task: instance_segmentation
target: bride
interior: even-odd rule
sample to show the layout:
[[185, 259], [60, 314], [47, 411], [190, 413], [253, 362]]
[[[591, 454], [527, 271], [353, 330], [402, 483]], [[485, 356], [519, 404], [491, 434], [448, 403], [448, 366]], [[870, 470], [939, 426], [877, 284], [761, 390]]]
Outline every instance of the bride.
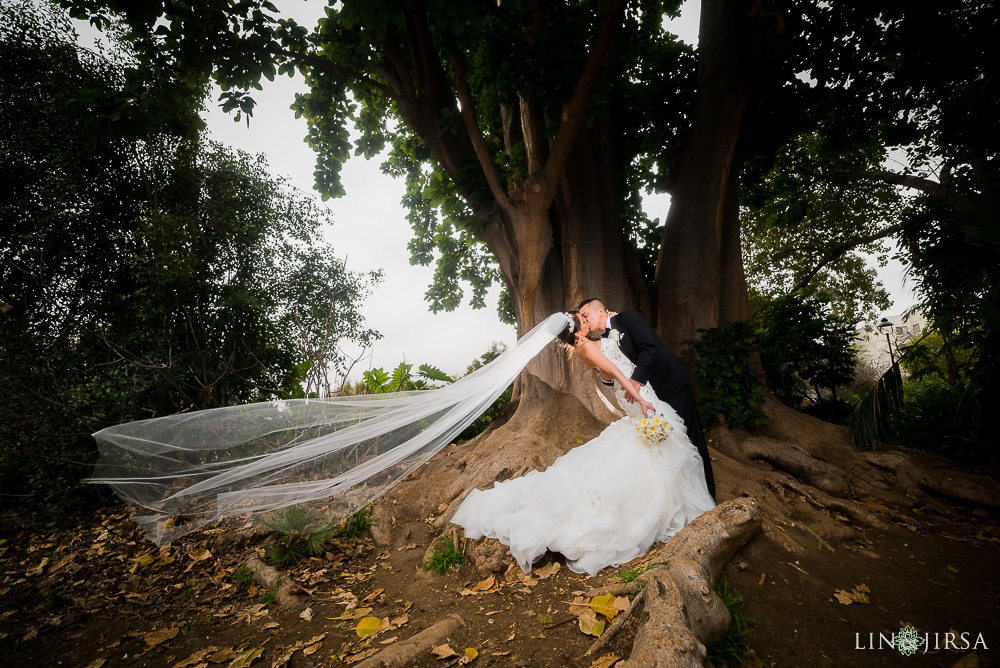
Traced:
[[[597, 438], [568, 452], [543, 471], [533, 471], [519, 478], [498, 482], [488, 491], [472, 490], [451, 520], [464, 528], [467, 538], [491, 537], [505, 543], [524, 572], [547, 551], [562, 553], [572, 571], [594, 575], [601, 569], [626, 563], [646, 552], [654, 541], [665, 541], [698, 515], [716, 506], [707, 488], [701, 456], [687, 437], [682, 420], [668, 404], [659, 400], [648, 383], [637, 391], [628, 379], [634, 368], [613, 338], [587, 340], [588, 325], [574, 312], [560, 337], [586, 364], [613, 375], [618, 403], [627, 416], [610, 425]], [[666, 439], [654, 444], [639, 434], [637, 427], [644, 416], [654, 413], [673, 427]], [[628, 393], [636, 403], [625, 400]]]
[[[629, 416], [611, 425], [597, 439], [568, 453], [545, 471], [502, 483], [487, 492], [473, 491], [453, 520], [465, 526], [467, 535], [491, 535], [507, 542], [524, 570], [547, 549], [562, 552], [576, 569], [593, 573], [606, 565], [622, 563], [644, 552], [654, 540], [665, 540], [698, 514], [715, 506], [698, 471], [702, 463], [685, 436], [682, 420], [646, 386], [638, 393], [630, 383], [621, 383], [630, 364], [612, 340], [585, 341], [586, 326], [576, 314], [556, 313], [541, 322], [498, 358], [470, 374], [437, 390], [264, 402], [185, 413], [115, 425], [94, 434], [101, 453], [90, 482], [109, 485], [122, 499], [151, 512], [133, 518], [158, 546], [226, 518], [274, 511], [306, 502], [327, 516], [347, 517], [380, 496], [450, 443], [514, 381], [531, 359], [558, 338], [570, 344], [584, 361], [612, 373], [618, 381], [618, 399]], [[671, 437], [654, 447], [639, 438], [634, 427], [643, 410], [657, 410], [674, 428]], [[625, 404], [624, 392], [637, 394], [638, 404]]]

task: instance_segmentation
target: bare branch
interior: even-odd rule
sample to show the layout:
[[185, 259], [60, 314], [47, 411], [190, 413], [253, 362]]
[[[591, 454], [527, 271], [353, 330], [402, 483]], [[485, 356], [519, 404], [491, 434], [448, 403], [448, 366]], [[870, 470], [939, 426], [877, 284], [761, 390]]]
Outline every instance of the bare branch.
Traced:
[[797, 291], [804, 288], [822, 268], [842, 255], [855, 247], [890, 236], [903, 229], [903, 224], [898, 224], [876, 233], [846, 241], [829, 250], [820, 261], [808, 274], [793, 287], [793, 291]]
[[556, 186], [562, 175], [580, 126], [583, 120], [587, 102], [597, 81], [598, 74], [621, 22], [622, 15], [627, 4], [627, 0], [614, 0], [591, 52], [583, 71], [575, 85], [569, 101], [563, 107], [560, 125], [544, 170], [544, 177], [547, 192], [554, 196]]

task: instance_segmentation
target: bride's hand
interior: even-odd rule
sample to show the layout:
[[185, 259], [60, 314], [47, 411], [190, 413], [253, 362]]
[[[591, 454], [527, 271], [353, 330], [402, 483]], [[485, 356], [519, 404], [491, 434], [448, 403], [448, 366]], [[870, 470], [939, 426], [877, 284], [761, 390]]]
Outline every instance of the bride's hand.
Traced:
[[655, 414], [655, 408], [650, 404], [644, 400], [640, 399], [640, 406], [642, 410], [642, 415], [647, 418], [651, 410]]

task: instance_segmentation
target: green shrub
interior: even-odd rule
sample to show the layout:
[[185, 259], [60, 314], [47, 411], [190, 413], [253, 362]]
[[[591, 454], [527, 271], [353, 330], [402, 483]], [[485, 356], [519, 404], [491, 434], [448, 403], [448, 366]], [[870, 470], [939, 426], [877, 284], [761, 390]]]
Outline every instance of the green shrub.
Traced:
[[724, 603], [731, 616], [731, 623], [724, 638], [709, 649], [706, 657], [708, 665], [721, 666], [745, 665], [747, 656], [751, 653], [749, 646], [749, 637], [753, 626], [759, 622], [742, 616], [741, 612], [746, 603], [745, 598], [732, 588], [727, 580], [721, 580], [716, 587], [716, 592]]
[[264, 553], [269, 564], [276, 566], [293, 566], [308, 554], [314, 556], [323, 554], [326, 542], [333, 537], [335, 530], [331, 523], [324, 519], [311, 521], [306, 511], [300, 506], [290, 506], [277, 513], [264, 518], [261, 522], [279, 534], [277, 542]]
[[372, 526], [376, 525], [378, 521], [374, 516], [373, 506], [370, 504], [345, 520], [336, 530], [336, 535], [348, 538], [355, 538]]
[[707, 424], [721, 416], [732, 426], [759, 427], [766, 423], [766, 416], [762, 408], [764, 400], [763, 376], [755, 370], [752, 356], [756, 352], [751, 325], [744, 320], [720, 327], [707, 329], [700, 327], [701, 340], [694, 345], [697, 358], [695, 368], [700, 384], [699, 406], [702, 421]]

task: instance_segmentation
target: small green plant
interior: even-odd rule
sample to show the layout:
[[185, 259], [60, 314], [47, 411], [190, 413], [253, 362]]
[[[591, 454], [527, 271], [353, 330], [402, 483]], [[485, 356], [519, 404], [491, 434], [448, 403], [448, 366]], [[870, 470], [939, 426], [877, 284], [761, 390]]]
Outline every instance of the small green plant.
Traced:
[[322, 519], [311, 522], [304, 508], [298, 506], [291, 506], [262, 520], [264, 524], [279, 534], [278, 541], [267, 550], [265, 557], [271, 565], [287, 567], [295, 565], [308, 554], [315, 556], [323, 553], [325, 543], [333, 537], [335, 530], [329, 521]]
[[438, 575], [442, 575], [448, 571], [453, 565], [461, 564], [464, 559], [464, 553], [455, 544], [454, 540], [447, 539], [442, 542], [441, 546], [434, 549], [429, 557], [422, 566], [423, 570], [435, 572]]
[[374, 516], [373, 506], [370, 504], [347, 518], [337, 529], [337, 535], [349, 538], [355, 538], [372, 526], [376, 525], [378, 521]]
[[252, 574], [244, 561], [232, 574], [231, 577], [234, 581], [244, 584], [248, 584], [252, 582]]
[[632, 568], [624, 567], [618, 572], [619, 581], [623, 584], [631, 582], [636, 579], [646, 571], [652, 568], [652, 564], [646, 564], [644, 567], [640, 565]]
[[271, 589], [263, 590], [259, 593], [257, 601], [268, 609], [276, 602], [277, 596], [281, 583], [281, 578], [279, 577], [275, 582], [273, 587]]
[[715, 666], [745, 666], [747, 657], [751, 652], [749, 645], [749, 639], [752, 629], [752, 625], [757, 625], [757, 621], [742, 616], [741, 612], [746, 603], [746, 599], [730, 586], [728, 580], [721, 580], [716, 587], [716, 591], [726, 606], [731, 616], [731, 623], [726, 635], [723, 639], [710, 648], [706, 658], [708, 663]]
[[753, 355], [757, 349], [752, 340], [754, 334], [749, 322], [737, 321], [724, 326], [710, 329], [700, 328], [701, 340], [694, 345], [697, 356], [695, 367], [701, 386], [699, 401], [702, 422], [711, 422], [721, 416], [732, 426], [760, 427], [766, 423], [766, 416], [763, 410], [764, 397], [763, 376], [754, 369]]

